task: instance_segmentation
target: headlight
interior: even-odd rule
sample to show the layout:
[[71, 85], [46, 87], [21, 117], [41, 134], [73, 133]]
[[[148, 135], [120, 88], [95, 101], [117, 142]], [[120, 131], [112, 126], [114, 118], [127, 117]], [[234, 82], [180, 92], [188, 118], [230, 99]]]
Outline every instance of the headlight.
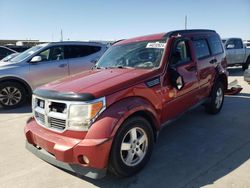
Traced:
[[71, 104], [69, 108], [68, 128], [72, 130], [86, 131], [90, 128], [89, 127], [91, 124], [105, 108], [105, 98], [102, 98], [98, 99], [88, 103], [78, 104]]

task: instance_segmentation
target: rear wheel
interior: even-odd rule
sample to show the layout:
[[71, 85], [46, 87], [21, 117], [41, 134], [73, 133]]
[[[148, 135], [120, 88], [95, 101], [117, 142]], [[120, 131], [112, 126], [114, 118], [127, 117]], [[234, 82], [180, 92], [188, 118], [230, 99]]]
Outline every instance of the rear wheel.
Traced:
[[219, 113], [223, 105], [224, 99], [224, 87], [222, 83], [221, 82], [217, 82], [214, 87], [211, 94], [209, 101], [205, 104], [206, 112], [210, 113], [211, 114], [215, 114]]
[[25, 90], [21, 84], [13, 82], [5, 82], [0, 84], [0, 105], [4, 107], [5, 108], [15, 108], [22, 105], [26, 100], [27, 94], [26, 90]]
[[123, 123], [117, 133], [114, 140], [112, 147], [110, 158], [109, 170], [114, 174], [121, 177], [130, 176], [138, 172], [145, 166], [149, 159], [151, 155], [153, 147], [153, 132], [151, 127], [148, 121], [141, 117], [134, 117], [129, 119]]

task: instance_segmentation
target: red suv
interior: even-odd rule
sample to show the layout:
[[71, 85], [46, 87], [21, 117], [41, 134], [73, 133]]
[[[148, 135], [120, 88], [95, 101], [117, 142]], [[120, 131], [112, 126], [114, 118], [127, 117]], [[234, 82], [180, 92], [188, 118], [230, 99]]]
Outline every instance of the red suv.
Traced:
[[206, 111], [212, 114], [218, 113], [222, 108], [224, 96], [224, 92], [227, 87], [227, 77], [225, 53], [219, 36], [214, 30], [181, 30], [124, 40], [119, 42], [110, 47], [101, 58], [93, 69], [44, 86], [34, 91], [32, 105], [34, 116], [28, 120], [25, 130], [27, 141], [26, 148], [42, 159], [58, 167], [93, 178], [102, 178], [108, 170], [118, 176], [130, 176], [142, 169], [149, 160], [158, 131], [165, 125], [189, 109], [199, 104], [204, 104]]

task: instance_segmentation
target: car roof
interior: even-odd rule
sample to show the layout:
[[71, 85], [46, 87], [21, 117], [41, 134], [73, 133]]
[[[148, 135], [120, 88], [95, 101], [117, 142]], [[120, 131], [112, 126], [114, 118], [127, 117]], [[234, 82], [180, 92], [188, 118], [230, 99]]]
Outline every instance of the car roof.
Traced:
[[128, 43], [144, 41], [157, 40], [163, 40], [175, 35], [179, 35], [192, 34], [194, 35], [208, 33], [217, 33], [213, 30], [205, 29], [190, 29], [188, 30], [176, 30], [165, 33], [161, 33], [149, 35], [137, 37], [129, 39], [126, 39], [116, 43], [114, 45], [126, 44]]
[[95, 45], [102, 46], [106, 46], [106, 44], [95, 42], [91, 42], [77, 41], [61, 41], [59, 42], [51, 42], [47, 44], [50, 45]]

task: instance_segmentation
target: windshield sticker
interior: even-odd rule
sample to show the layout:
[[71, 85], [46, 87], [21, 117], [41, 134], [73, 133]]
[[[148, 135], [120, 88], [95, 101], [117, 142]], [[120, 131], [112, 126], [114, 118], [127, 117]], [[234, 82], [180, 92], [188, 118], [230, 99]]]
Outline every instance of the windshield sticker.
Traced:
[[157, 42], [155, 43], [148, 43], [146, 47], [147, 48], [157, 48], [164, 49], [166, 44], [167, 43], [161, 43]]

